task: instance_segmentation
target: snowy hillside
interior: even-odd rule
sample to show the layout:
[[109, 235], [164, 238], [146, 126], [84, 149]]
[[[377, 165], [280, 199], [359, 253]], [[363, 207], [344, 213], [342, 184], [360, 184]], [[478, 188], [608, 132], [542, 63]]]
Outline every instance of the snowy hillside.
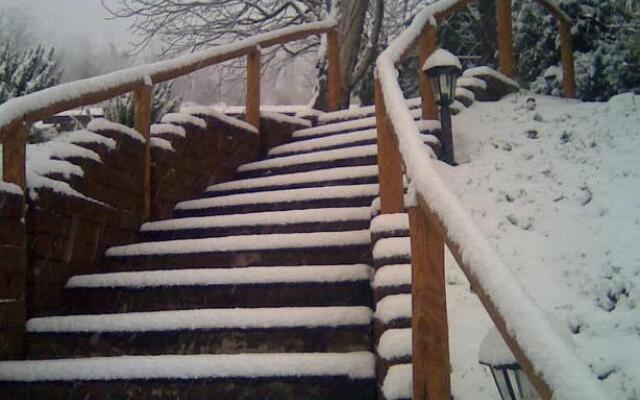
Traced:
[[[622, 95], [613, 98], [607, 103], [586, 103], [520, 93], [496, 103], [476, 103], [454, 119], [456, 160], [463, 165], [453, 169], [438, 162], [438, 170], [506, 263], [512, 268], [527, 289], [556, 322], [558, 330], [569, 333], [579, 353], [619, 399], [639, 399], [640, 393], [640, 313], [637, 307], [640, 297], [640, 106], [640, 96]], [[456, 301], [463, 298], [450, 292], [449, 306], [452, 310], [453, 328], [466, 317], [467, 329], [472, 329], [478, 334], [465, 336], [465, 348], [477, 355], [477, 349], [487, 328], [486, 320], [475, 316], [479, 309], [477, 302]], [[469, 385], [485, 386], [480, 371], [474, 367]], [[454, 386], [463, 373], [456, 365], [455, 333], [452, 345], [454, 367]], [[470, 387], [460, 380], [457, 391], [461, 394], [473, 393], [480, 386]], [[473, 355], [466, 355], [467, 362], [473, 362]], [[479, 321], [473, 326], [468, 326], [472, 319]]]

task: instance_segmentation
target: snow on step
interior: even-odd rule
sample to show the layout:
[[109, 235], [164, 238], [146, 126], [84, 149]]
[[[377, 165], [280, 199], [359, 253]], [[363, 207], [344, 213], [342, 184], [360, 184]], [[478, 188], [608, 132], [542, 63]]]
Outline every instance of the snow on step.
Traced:
[[336, 123], [307, 128], [296, 131], [292, 134], [292, 138], [303, 138], [312, 136], [316, 136], [335, 133], [342, 131], [372, 128], [376, 126], [376, 117], [369, 117], [356, 120]]
[[265, 212], [215, 216], [172, 219], [153, 222], [143, 224], [141, 228], [142, 232], [159, 231], [171, 231], [189, 229], [202, 229], [220, 227], [251, 226], [276, 225], [287, 225], [299, 223], [327, 222], [348, 221], [369, 220], [370, 214], [368, 207], [351, 207], [347, 208], [327, 208], [296, 210]]
[[156, 242], [149, 242], [113, 247], [107, 250], [106, 255], [112, 257], [155, 255], [182, 254], [260, 250], [313, 248], [322, 247], [340, 247], [354, 245], [365, 245], [370, 243], [370, 234], [368, 230], [359, 231], [331, 232], [320, 232], [285, 234], [243, 235], [197, 239], [175, 240]]
[[382, 214], [377, 216], [373, 219], [371, 223], [370, 230], [374, 233], [389, 232], [407, 230], [409, 229], [409, 221], [407, 213], [398, 213], [394, 214]]
[[247, 193], [229, 195], [210, 198], [205, 198], [177, 203], [176, 210], [202, 209], [225, 206], [277, 203], [311, 200], [319, 200], [337, 198], [352, 198], [370, 196], [375, 196], [378, 192], [378, 184], [364, 184], [362, 185], [345, 185], [282, 190], [271, 191], [267, 192]]
[[[214, 118], [241, 129], [247, 130], [257, 134], [258, 132], [257, 128], [250, 124], [244, 121], [226, 115], [213, 109], [212, 107], [202, 106], [189, 106], [181, 108], [180, 112], [183, 113], [199, 117], [202, 116], [206, 116]], [[167, 120], [162, 122], [168, 122]]]
[[359, 146], [329, 150], [322, 150], [310, 153], [300, 154], [269, 159], [242, 165], [238, 169], [239, 172], [245, 172], [265, 169], [278, 168], [302, 164], [331, 161], [333, 161], [371, 156], [377, 155], [377, 144], [368, 144]]
[[0, 381], [25, 382], [52, 381], [101, 381], [124, 380], [173, 379], [185, 380], [211, 378], [250, 378], [324, 376], [347, 376], [351, 379], [369, 379], [375, 377], [375, 358], [371, 352], [353, 352], [351, 353], [269, 353], [218, 355], [175, 355], [106, 357], [34, 361], [14, 361], [0, 362]]
[[[369, 116], [375, 113], [375, 105], [371, 105], [373, 106], [357, 107], [323, 114], [318, 117], [318, 122], [324, 124], [335, 121], [355, 119]], [[421, 105], [421, 100], [420, 96], [415, 98], [407, 99], [406, 102], [407, 106], [411, 108], [417, 107]]]
[[401, 364], [392, 366], [387, 373], [382, 388], [383, 394], [387, 400], [406, 399], [410, 399], [412, 396], [413, 381], [412, 380], [412, 364]]
[[406, 285], [410, 285], [411, 283], [412, 275], [411, 264], [394, 264], [390, 265], [386, 265], [377, 270], [372, 283], [373, 288], [379, 288], [392, 287]]
[[229, 285], [249, 285], [283, 283], [297, 283], [350, 282], [369, 280], [371, 273], [371, 267], [364, 264], [348, 265], [296, 266], [255, 267], [220, 269], [190, 269], [111, 273], [73, 276], [67, 283], [66, 288], [100, 288], [109, 287], [114, 288], [121, 287], [130, 288], [184, 286]]
[[214, 185], [207, 188], [207, 192], [214, 193], [224, 191], [256, 188], [265, 187], [274, 187], [305, 183], [313, 183], [354, 178], [370, 177], [378, 175], [378, 169], [377, 165], [370, 165], [366, 166], [356, 166], [331, 168], [315, 171], [300, 172], [280, 175], [237, 180]]
[[367, 325], [371, 322], [372, 311], [368, 307], [358, 306], [334, 306], [332, 307], [291, 307], [257, 308], [212, 309], [157, 311], [114, 314], [82, 315], [36, 318], [28, 320], [26, 326], [27, 331], [33, 333], [56, 332], [137, 332], [216, 329], [257, 329], [302, 327], [307, 328]]
[[387, 296], [377, 303], [376, 307], [375, 316], [376, 319], [385, 324], [397, 319], [406, 318], [411, 318], [411, 312], [412, 308], [411, 301], [411, 294], [399, 294], [395, 295]]
[[377, 348], [377, 353], [385, 360], [392, 360], [412, 355], [412, 332], [411, 328], [406, 328], [404, 329], [390, 329], [385, 331], [380, 338]]
[[471, 76], [464, 76], [457, 79], [457, 87], [472, 88], [487, 89], [487, 82], [479, 78]]
[[309, 127], [311, 127], [311, 121], [301, 118], [291, 116], [284, 114], [280, 112], [266, 111], [261, 110], [260, 114], [262, 118], [273, 120], [277, 122], [294, 124]]
[[377, 138], [377, 132], [375, 128], [353, 132], [325, 137], [321, 137], [304, 141], [294, 142], [288, 143], [274, 148], [269, 151], [269, 156], [275, 156], [287, 153], [295, 153], [322, 149], [324, 148], [368, 140], [373, 140]]
[[374, 259], [380, 259], [404, 256], [411, 255], [411, 243], [409, 237], [392, 237], [390, 238], [384, 238], [377, 241], [373, 250], [373, 255]]

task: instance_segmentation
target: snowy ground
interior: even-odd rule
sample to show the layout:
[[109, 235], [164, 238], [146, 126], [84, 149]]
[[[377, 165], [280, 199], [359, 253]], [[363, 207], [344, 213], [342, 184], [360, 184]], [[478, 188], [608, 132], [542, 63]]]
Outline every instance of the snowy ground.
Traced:
[[[496, 103], [477, 103], [454, 118], [456, 159], [463, 164], [456, 168], [439, 165], [438, 169], [498, 252], [557, 325], [571, 336], [579, 353], [618, 399], [640, 399], [640, 311], [637, 307], [640, 297], [640, 131], [640, 96], [619, 95], [606, 103], [586, 103], [520, 93]], [[449, 306], [451, 314], [453, 383], [457, 399], [497, 398], [488, 392], [492, 383], [483, 369], [476, 366], [479, 343], [491, 325], [461, 274], [453, 271], [453, 260], [449, 260]], [[533, 111], [526, 107], [528, 97], [535, 98], [536, 107]]]

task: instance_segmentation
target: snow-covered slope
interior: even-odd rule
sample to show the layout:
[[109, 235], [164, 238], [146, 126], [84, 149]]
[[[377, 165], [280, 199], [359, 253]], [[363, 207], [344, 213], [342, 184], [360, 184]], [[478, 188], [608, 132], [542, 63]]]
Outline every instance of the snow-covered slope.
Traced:
[[[557, 323], [557, 329], [570, 333], [578, 352], [619, 399], [640, 399], [640, 312], [637, 307], [640, 300], [640, 157], [640, 96], [619, 95], [606, 103], [585, 103], [520, 93], [494, 103], [476, 103], [454, 119], [454, 143], [459, 167], [453, 168], [438, 164], [438, 171], [501, 256], [514, 271], [526, 288]], [[482, 340], [482, 335], [471, 340]]]

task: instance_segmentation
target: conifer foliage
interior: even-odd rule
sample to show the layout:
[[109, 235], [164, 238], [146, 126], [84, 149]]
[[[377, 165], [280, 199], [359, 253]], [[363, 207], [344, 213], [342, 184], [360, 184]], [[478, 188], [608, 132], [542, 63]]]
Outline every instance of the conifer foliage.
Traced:
[[[181, 102], [181, 97], [173, 97], [172, 92], [172, 86], [170, 82], [163, 83], [154, 85], [152, 96], [151, 119], [151, 123], [158, 122], [166, 114], [177, 110]], [[134, 127], [134, 98], [132, 93], [117, 97], [108, 101], [104, 108], [105, 116], [110, 120], [130, 127]]]

